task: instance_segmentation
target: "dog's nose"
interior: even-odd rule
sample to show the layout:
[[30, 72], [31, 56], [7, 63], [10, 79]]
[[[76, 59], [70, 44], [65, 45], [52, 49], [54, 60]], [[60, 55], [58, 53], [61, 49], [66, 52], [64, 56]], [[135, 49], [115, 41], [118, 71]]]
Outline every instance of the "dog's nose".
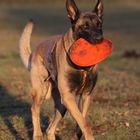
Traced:
[[101, 35], [97, 35], [96, 38], [96, 40], [102, 40], [103, 38], [103, 36]]
[[96, 43], [99, 43], [103, 41], [103, 35], [98, 35], [95, 37]]

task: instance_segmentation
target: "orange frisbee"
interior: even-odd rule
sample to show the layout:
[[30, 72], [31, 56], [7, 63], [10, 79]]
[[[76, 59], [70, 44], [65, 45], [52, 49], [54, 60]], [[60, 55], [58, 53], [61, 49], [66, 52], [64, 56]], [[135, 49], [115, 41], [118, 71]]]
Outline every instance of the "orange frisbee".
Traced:
[[112, 42], [106, 39], [104, 39], [101, 43], [94, 45], [85, 40], [86, 39], [81, 38], [79, 39], [73, 43], [74, 44], [70, 47], [69, 51], [69, 55], [72, 62], [76, 65], [82, 67], [88, 67], [99, 63], [107, 58], [112, 52], [113, 47]]

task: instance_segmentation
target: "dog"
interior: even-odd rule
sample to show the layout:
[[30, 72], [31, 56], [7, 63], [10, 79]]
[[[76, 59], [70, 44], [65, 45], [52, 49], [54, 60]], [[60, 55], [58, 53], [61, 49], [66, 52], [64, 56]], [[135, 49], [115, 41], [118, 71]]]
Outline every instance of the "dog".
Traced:
[[[47, 139], [50, 140], [55, 140], [55, 130], [59, 122], [64, 116], [67, 110], [69, 111], [72, 117], [76, 120], [77, 124], [76, 130], [74, 136], [73, 134], [72, 140], [80, 139], [83, 135], [86, 140], [94, 140], [91, 128], [86, 119], [87, 112], [90, 105], [90, 101], [92, 93], [96, 83], [98, 75], [97, 69], [97, 65], [89, 67], [81, 67], [76, 65], [71, 62], [68, 53], [69, 49], [74, 42], [80, 38], [83, 38], [92, 44], [96, 44], [102, 42], [103, 38], [102, 24], [103, 22], [103, 5], [102, 0], [98, 0], [96, 5], [93, 11], [89, 12], [80, 12], [74, 0], [66, 0], [66, 8], [68, 16], [71, 22], [71, 28], [63, 35], [58, 35], [50, 37], [39, 45], [35, 51], [31, 53], [30, 45], [30, 41], [31, 35], [33, 28], [33, 22], [31, 21], [27, 24], [21, 36], [19, 45], [20, 49], [20, 55], [25, 67], [29, 70], [31, 75], [32, 91], [31, 93], [33, 102], [31, 107], [33, 128], [33, 140], [43, 140], [43, 135], [41, 130], [40, 121], [40, 108], [44, 100], [47, 99], [53, 98], [55, 105], [55, 111], [54, 116], [48, 127], [46, 131]], [[76, 102], [76, 96], [79, 96], [79, 103]]]

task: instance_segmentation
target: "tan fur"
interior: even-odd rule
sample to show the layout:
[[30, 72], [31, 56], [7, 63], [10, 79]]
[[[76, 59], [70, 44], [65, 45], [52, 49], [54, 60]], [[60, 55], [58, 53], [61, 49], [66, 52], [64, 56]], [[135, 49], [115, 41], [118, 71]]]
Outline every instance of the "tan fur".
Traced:
[[21, 58], [23, 62], [23, 63], [28, 70], [30, 70], [31, 64], [29, 63], [31, 63], [30, 59], [31, 55], [30, 43], [30, 39], [33, 27], [33, 23], [31, 22], [29, 22], [26, 26], [21, 36], [19, 44], [20, 54]]
[[[72, 32], [71, 28], [64, 36], [59, 36], [53, 37], [47, 40], [40, 44], [36, 51], [32, 53], [32, 57], [31, 58], [30, 44], [30, 40], [31, 31], [33, 26], [30, 21], [25, 28], [20, 41], [20, 54], [24, 63], [27, 69], [28, 68], [29, 69], [28, 64], [29, 66], [29, 58], [30, 56], [31, 63], [30, 67], [32, 87], [32, 93], [31, 93], [33, 101], [32, 108], [31, 107], [32, 113], [32, 118], [34, 130], [33, 139], [36, 140], [43, 140], [43, 135], [41, 131], [40, 120], [40, 108], [45, 98], [49, 99], [52, 94], [52, 96], [54, 100], [56, 108], [55, 114], [46, 132], [48, 140], [55, 140], [55, 130], [59, 121], [62, 119], [62, 115], [59, 113], [61, 113], [65, 112], [65, 108], [66, 107], [73, 117], [76, 120], [84, 135], [86, 140], [94, 140], [92, 133], [91, 128], [85, 118], [87, 113], [88, 108], [90, 101], [90, 96], [88, 93], [83, 95], [80, 100], [84, 100], [81, 104], [81, 108], [80, 105], [78, 109], [78, 107], [75, 100], [75, 95], [71, 93], [68, 87], [67, 78], [65, 73], [69, 71], [74, 71], [75, 69], [68, 64], [67, 61], [66, 57], [66, 53], [73, 42]], [[55, 66], [53, 60], [51, 60], [52, 56], [52, 51], [53, 53], [55, 46], [56, 48], [56, 52], [55, 59], [56, 63], [57, 71], [54, 71]], [[77, 128], [77, 131], [79, 131], [79, 128]], [[64, 46], [66, 47], [65, 49], [64, 51]], [[92, 70], [95, 71], [95, 68]], [[57, 77], [57, 82], [56, 79], [56, 75]], [[64, 107], [63, 104], [66, 106]]]
[[[92, 92], [96, 83], [97, 77], [97, 71], [96, 66], [92, 66], [88, 68], [75, 67], [71, 62], [68, 56], [69, 49], [76, 39], [83, 38], [92, 43], [97, 43], [101, 42], [103, 38], [102, 29], [101, 30], [102, 24], [103, 7], [102, 0], [98, 0], [94, 10], [94, 12], [90, 12], [80, 13], [80, 12], [75, 3], [74, 0], [66, 0], [66, 6], [67, 12], [72, 24], [72, 28], [71, 28], [63, 35], [54, 36], [49, 38], [41, 43], [33, 53], [31, 53], [30, 44], [30, 39], [33, 26], [33, 22], [29, 22], [26, 26], [21, 37], [20, 42], [20, 55], [25, 66], [31, 72], [32, 93], [31, 93], [33, 101], [31, 109], [32, 113], [33, 131], [33, 140], [43, 140], [43, 134], [41, 130], [40, 119], [40, 114], [41, 106], [45, 99], [53, 98], [55, 110], [54, 115], [46, 131], [47, 136], [47, 140], [55, 140], [55, 131], [57, 126], [60, 121], [64, 116], [67, 110], [69, 111], [72, 117], [76, 120], [77, 124], [76, 131], [71, 140], [80, 140], [83, 133], [85, 140], [95, 140], [93, 136], [91, 127], [86, 119], [87, 114], [90, 103]], [[79, 103], [77, 104], [75, 96], [79, 94], [80, 92]]]

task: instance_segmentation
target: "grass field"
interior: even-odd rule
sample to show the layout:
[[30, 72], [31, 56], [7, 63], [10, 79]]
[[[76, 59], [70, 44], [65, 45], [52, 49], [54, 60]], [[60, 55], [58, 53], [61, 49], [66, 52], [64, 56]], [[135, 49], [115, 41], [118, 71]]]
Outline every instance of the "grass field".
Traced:
[[[140, 54], [140, 2], [134, 3], [130, 2], [128, 3], [119, 3], [105, 4], [104, 23], [104, 35], [112, 40], [114, 44], [114, 51], [110, 58], [99, 65], [99, 78], [92, 101], [88, 118], [92, 126], [93, 132], [96, 140], [140, 140], [140, 58], [133, 55], [130, 57], [123, 57], [123, 54], [127, 51], [135, 50], [137, 54]], [[40, 42], [48, 36], [58, 33], [58, 34], [63, 33], [67, 30], [70, 25], [67, 19], [64, 6], [62, 5], [57, 6], [55, 5], [47, 6], [35, 5], [34, 7], [30, 5], [19, 6], [13, 5], [1, 5], [0, 8], [0, 140], [31, 140], [32, 128], [30, 108], [31, 103], [30, 96], [30, 83], [29, 74], [21, 62], [18, 51], [18, 43], [20, 35], [28, 19], [32, 18], [36, 23], [32, 38], [32, 47], [35, 48], [38, 42]], [[57, 136], [58, 140], [66, 140], [71, 138], [74, 131], [75, 123], [68, 112], [64, 119], [60, 123], [57, 129]], [[41, 115], [42, 121], [42, 129], [44, 132], [53, 114], [53, 101], [48, 101], [43, 104]], [[88, 6], [82, 6], [83, 10], [86, 10]]]

